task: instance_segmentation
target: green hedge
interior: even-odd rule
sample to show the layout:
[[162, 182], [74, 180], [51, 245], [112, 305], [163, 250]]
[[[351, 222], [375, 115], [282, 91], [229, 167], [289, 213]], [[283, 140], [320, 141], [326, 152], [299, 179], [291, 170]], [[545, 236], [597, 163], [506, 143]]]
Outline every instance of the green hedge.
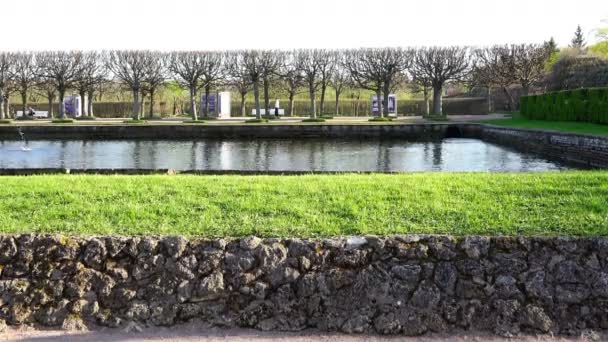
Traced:
[[529, 119], [540, 120], [571, 121], [578, 121], [604, 124], [608, 124], [608, 88], [584, 88], [580, 89], [546, 93], [546, 94], [522, 97], [520, 109], [523, 116]]

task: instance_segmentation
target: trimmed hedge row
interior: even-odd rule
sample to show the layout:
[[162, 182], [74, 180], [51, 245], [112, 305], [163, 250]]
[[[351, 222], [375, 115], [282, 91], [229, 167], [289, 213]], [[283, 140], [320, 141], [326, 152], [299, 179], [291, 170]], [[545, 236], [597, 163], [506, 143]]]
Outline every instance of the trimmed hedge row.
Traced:
[[527, 96], [521, 98], [520, 109], [522, 115], [528, 119], [543, 120], [568, 121], [578, 121], [605, 124], [608, 124], [608, 88], [584, 88], [580, 89], [546, 93], [541, 95]]

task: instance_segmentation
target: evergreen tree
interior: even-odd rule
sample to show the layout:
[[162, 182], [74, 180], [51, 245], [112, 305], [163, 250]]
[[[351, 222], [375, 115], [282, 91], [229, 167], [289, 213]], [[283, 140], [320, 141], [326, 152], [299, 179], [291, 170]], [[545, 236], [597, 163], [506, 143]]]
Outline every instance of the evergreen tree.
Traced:
[[553, 37], [551, 37], [550, 40], [544, 42], [544, 45], [549, 53], [549, 54], [553, 54], [554, 53], [559, 52], [559, 50], [555, 41]]
[[585, 47], [585, 42], [581, 27], [579, 24], [571, 43], [571, 47], [579, 49], [581, 49]]

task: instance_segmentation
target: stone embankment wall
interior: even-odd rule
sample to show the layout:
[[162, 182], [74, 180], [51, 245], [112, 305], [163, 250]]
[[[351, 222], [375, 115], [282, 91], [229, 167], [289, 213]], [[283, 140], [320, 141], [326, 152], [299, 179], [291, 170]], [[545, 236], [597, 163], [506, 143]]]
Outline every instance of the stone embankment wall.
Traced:
[[608, 168], [608, 137], [569, 133], [553, 131], [532, 129], [524, 129], [501, 127], [489, 125], [462, 125], [461, 130], [463, 137], [476, 138], [506, 146], [510, 146], [523, 151], [536, 153], [551, 158], [578, 165], [599, 168]]
[[95, 323], [111, 327], [141, 325], [172, 325], [194, 319], [218, 326], [235, 326], [269, 330], [297, 330], [309, 328], [350, 333], [367, 333], [417, 335], [429, 332], [448, 332], [463, 329], [489, 331], [502, 335], [514, 335], [521, 332], [571, 334], [584, 329], [608, 329], [608, 238], [543, 238], [419, 236], [363, 237], [324, 239], [261, 239], [255, 238], [202, 240], [179, 237], [98, 237], [76, 238], [56, 236], [21, 235], [0, 237], [0, 319], [10, 324], [34, 323], [72, 329]]

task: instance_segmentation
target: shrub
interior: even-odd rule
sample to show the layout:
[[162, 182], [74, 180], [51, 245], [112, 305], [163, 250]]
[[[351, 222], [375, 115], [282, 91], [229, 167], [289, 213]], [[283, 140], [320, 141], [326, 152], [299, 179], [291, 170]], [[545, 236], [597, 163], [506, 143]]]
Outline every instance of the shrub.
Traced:
[[576, 121], [596, 123], [608, 124], [608, 88], [585, 88], [581, 89], [571, 90], [522, 97], [520, 110], [522, 115], [528, 119], [543, 120], [568, 121]]
[[392, 121], [392, 118], [388, 117], [381, 117], [377, 116], [379, 117], [374, 117], [369, 119], [368, 121], [371, 122], [383, 122]]
[[67, 123], [72, 123], [75, 121], [72, 119], [56, 119], [52, 120], [52, 123], [58, 124]]
[[15, 121], [31, 121], [35, 120], [35, 118], [31, 116], [25, 115], [21, 115], [23, 116], [17, 117], [16, 116]]
[[316, 118], [311, 118], [303, 119], [302, 122], [307, 123], [321, 122], [325, 122], [326, 120], [322, 118], [318, 117]]
[[0, 124], [9, 124], [13, 121], [12, 120], [6, 119], [2, 119], [1, 121], [0, 119]]
[[266, 123], [269, 121], [266, 119], [248, 119], [250, 120], [246, 120], [245, 123]]

